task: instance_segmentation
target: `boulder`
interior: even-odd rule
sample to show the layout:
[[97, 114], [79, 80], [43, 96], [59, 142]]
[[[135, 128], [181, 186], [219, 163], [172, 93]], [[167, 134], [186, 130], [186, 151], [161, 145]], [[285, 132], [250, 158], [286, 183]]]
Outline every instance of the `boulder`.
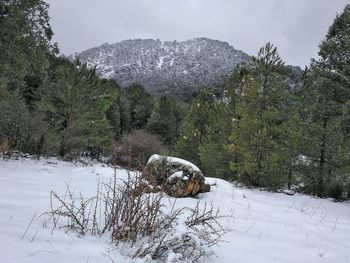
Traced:
[[210, 191], [210, 185], [206, 184], [203, 174], [197, 166], [185, 160], [178, 158], [166, 156], [155, 155], [151, 156], [143, 172], [143, 176], [148, 182], [150, 186], [148, 190], [154, 192], [159, 191], [163, 191], [167, 194], [173, 197], [191, 197], [195, 196], [199, 193], [208, 192]]

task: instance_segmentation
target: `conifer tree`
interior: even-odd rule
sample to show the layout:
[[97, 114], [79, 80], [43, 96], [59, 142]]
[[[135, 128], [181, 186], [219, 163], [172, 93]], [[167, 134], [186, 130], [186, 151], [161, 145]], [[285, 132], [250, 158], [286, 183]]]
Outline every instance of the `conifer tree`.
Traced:
[[106, 117], [106, 111], [110, 108], [114, 95], [107, 90], [103, 90], [99, 79], [94, 70], [87, 69], [86, 65], [81, 65], [78, 61], [73, 64], [64, 59], [58, 59], [57, 65], [54, 65], [50, 81], [40, 89], [41, 95], [41, 99], [38, 105], [40, 110], [46, 113], [47, 119], [58, 134], [59, 138], [59, 154], [62, 156], [72, 153], [76, 155], [80, 153], [83, 149], [92, 148], [98, 148], [111, 139], [111, 128]]
[[232, 172], [230, 170], [230, 166], [231, 156], [227, 150], [226, 147], [229, 142], [229, 137], [232, 130], [232, 122], [233, 120], [230, 114], [230, 108], [226, 107], [228, 106], [225, 101], [217, 101], [213, 106], [209, 113], [208, 120], [208, 124], [201, 143], [199, 147], [199, 152], [201, 167], [203, 172], [208, 176], [218, 177], [230, 180]]
[[107, 90], [109, 94], [113, 94], [110, 108], [108, 109], [106, 113], [108, 121], [112, 128], [113, 132], [113, 138], [118, 139], [122, 133], [121, 120], [120, 98], [121, 94], [120, 88], [117, 83], [113, 80], [107, 80], [103, 79], [101, 84], [102, 86], [102, 90]]
[[155, 104], [149, 120], [147, 125], [149, 130], [157, 134], [161, 137], [163, 141], [166, 145], [173, 146], [177, 138], [178, 124], [176, 119], [175, 110], [175, 103], [172, 102], [171, 99], [163, 95]]
[[349, 181], [349, 157], [348, 153], [349, 141], [349, 113], [348, 108], [350, 97], [350, 5], [347, 5], [342, 13], [335, 18], [334, 22], [330, 27], [326, 36], [325, 40], [321, 42], [319, 53], [321, 59], [312, 61], [302, 92], [302, 100], [304, 108], [303, 114], [306, 118], [304, 131], [305, 145], [303, 153], [308, 160], [307, 167], [308, 174], [304, 174], [309, 191], [320, 196], [328, 195], [327, 188], [334, 183], [342, 181], [344, 182]]
[[210, 112], [214, 104], [214, 98], [212, 93], [206, 89], [200, 92], [200, 93], [193, 101], [189, 112], [185, 118], [180, 132], [180, 137], [176, 145], [175, 150], [177, 155], [194, 163], [200, 166], [199, 148], [203, 141], [208, 126], [209, 120]]
[[260, 49], [258, 55], [254, 60], [253, 68], [246, 72], [242, 77], [242, 90], [241, 95], [236, 107], [237, 118], [230, 139], [231, 142], [228, 147], [234, 159], [231, 163], [231, 169], [235, 173], [238, 180], [249, 185], [277, 188], [283, 183], [283, 167], [282, 163], [286, 154], [286, 150], [283, 146], [284, 136], [283, 125], [283, 117], [281, 113], [283, 98], [285, 95], [285, 86], [278, 72], [282, 69], [283, 63], [279, 56], [276, 48], [268, 42], [264, 47]]
[[124, 133], [128, 133], [131, 131], [132, 121], [131, 112], [131, 108], [130, 103], [125, 94], [125, 92], [121, 92], [119, 102], [120, 113], [121, 119], [120, 118], [121, 132]]
[[152, 106], [152, 98], [150, 94], [146, 92], [143, 86], [138, 84], [133, 84], [135, 85], [132, 85], [126, 89], [126, 95], [129, 102], [130, 107], [131, 119], [131, 124], [132, 128], [139, 129], [143, 128], [146, 126], [148, 118], [149, 118], [153, 107]]
[[35, 76], [41, 80], [45, 78], [49, 64], [48, 55], [57, 53], [57, 47], [50, 42], [53, 34], [49, 23], [48, 4], [41, 0], [16, 1], [6, 1], [0, 1], [0, 37], [1, 41], [0, 46], [0, 82], [13, 89], [22, 89], [25, 85], [24, 78], [27, 76], [31, 77]]

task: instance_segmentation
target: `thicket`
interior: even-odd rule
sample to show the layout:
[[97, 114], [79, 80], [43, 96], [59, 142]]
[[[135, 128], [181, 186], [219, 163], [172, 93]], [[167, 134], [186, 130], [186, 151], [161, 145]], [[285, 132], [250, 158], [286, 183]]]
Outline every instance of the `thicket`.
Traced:
[[172, 204], [167, 208], [164, 204], [164, 193], [144, 194], [145, 181], [138, 172], [134, 174], [129, 174], [127, 180], [120, 180], [115, 173], [113, 178], [107, 183], [99, 182], [95, 196], [84, 198], [81, 193], [76, 193], [67, 186], [65, 195], [60, 195], [54, 192], [51, 193], [51, 209], [46, 214], [52, 224], [53, 230], [57, 228], [73, 232], [81, 236], [88, 234], [102, 236], [109, 236], [110, 240], [127, 255], [133, 258], [146, 258], [162, 262], [174, 261], [189, 262], [197, 262], [203, 258], [208, 258], [214, 254], [209, 248], [223, 241], [222, 237], [229, 229], [224, 228], [220, 223], [221, 219], [232, 217], [227, 215], [222, 215], [218, 209], [214, 209], [210, 204], [202, 204], [199, 200], [194, 208], [185, 207], [177, 208], [175, 199], [166, 201]]

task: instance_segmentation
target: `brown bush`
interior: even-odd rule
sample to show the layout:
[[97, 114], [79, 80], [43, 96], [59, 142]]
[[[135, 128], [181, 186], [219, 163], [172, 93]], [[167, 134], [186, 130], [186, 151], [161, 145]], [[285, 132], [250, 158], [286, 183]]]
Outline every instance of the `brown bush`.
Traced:
[[135, 130], [130, 133], [123, 136], [120, 140], [116, 142], [116, 147], [114, 147], [114, 158], [113, 163], [121, 166], [135, 169], [139, 169], [145, 165], [150, 156], [156, 153], [168, 153], [169, 151], [168, 147], [162, 143], [161, 139], [157, 136], [148, 132], [147, 130]]
[[[128, 179], [121, 183], [117, 182], [116, 169], [114, 176], [110, 182], [106, 184], [98, 183], [96, 195], [90, 198], [85, 198], [80, 194], [76, 195], [67, 185], [66, 193], [62, 196], [52, 191], [51, 198], [51, 211], [47, 212], [53, 223], [53, 228], [63, 228], [69, 231], [73, 231], [81, 235], [90, 234], [95, 235], [110, 234], [111, 241], [116, 244], [122, 243], [122, 247], [127, 250], [127, 254], [133, 258], [150, 256], [154, 260], [165, 262], [168, 257], [175, 255], [181, 260], [195, 262], [204, 256], [209, 257], [211, 253], [208, 248], [222, 241], [222, 237], [228, 230], [219, 224], [219, 219], [226, 216], [221, 215], [219, 210], [205, 204], [202, 209], [199, 201], [195, 208], [175, 208], [176, 198], [172, 203], [170, 211], [166, 212], [162, 202], [163, 198], [163, 193], [149, 194], [143, 194], [146, 183], [137, 172], [135, 175], [129, 174]], [[176, 232], [180, 223], [182, 231]], [[181, 216], [184, 220], [178, 220]]]

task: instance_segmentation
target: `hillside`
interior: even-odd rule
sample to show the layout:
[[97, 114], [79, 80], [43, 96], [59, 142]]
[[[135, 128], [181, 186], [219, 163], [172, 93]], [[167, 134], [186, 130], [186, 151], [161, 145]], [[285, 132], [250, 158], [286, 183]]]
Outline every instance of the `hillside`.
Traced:
[[102, 77], [115, 79], [120, 86], [127, 86], [133, 83], [138, 83], [144, 85], [148, 91], [154, 94], [164, 93], [175, 95], [185, 93], [190, 94], [200, 88], [205, 86], [212, 87], [219, 87], [229, 75], [237, 64], [243, 62], [249, 62], [251, 57], [243, 52], [235, 49], [226, 42], [205, 38], [196, 38], [194, 39], [181, 42], [175, 41], [171, 42], [167, 41], [163, 42], [159, 40], [145, 39], [126, 40], [115, 44], [104, 44], [74, 55], [77, 58], [91, 67], [96, 67], [97, 71]]
[[[335, 203], [329, 200], [300, 195], [289, 196], [284, 194], [241, 188], [219, 179], [207, 178], [207, 182], [215, 185], [210, 193], [201, 194], [199, 198], [202, 202], [212, 203], [215, 208], [220, 208], [222, 213], [233, 214], [233, 219], [222, 219], [222, 224], [233, 230], [224, 236], [226, 242], [213, 249], [217, 255], [213, 257], [211, 262], [229, 263], [234, 262], [258, 262], [262, 263], [273, 262], [289, 263], [300, 262], [350, 262], [350, 249], [349, 242], [350, 230], [349, 203]], [[109, 243], [107, 239], [89, 236], [79, 237], [72, 233], [58, 229], [52, 230], [52, 226], [42, 213], [50, 209], [50, 190], [64, 195], [67, 182], [76, 193], [82, 192], [86, 196], [93, 195], [96, 190], [97, 179], [108, 182], [114, 172], [112, 168], [98, 163], [87, 165], [64, 162], [54, 159], [43, 159], [39, 161], [27, 159], [11, 160], [0, 159], [0, 248], [1, 262], [11, 263], [24, 262], [32, 263], [57, 262], [99, 262], [103, 263], [120, 262], [135, 262], [127, 258], [120, 249]], [[181, 207], [186, 206], [195, 207], [197, 200], [189, 198], [177, 199], [176, 206]], [[117, 170], [118, 179], [126, 178], [127, 170]], [[165, 205], [171, 202], [172, 198], [166, 198]], [[135, 261], [145, 263], [146, 259], [140, 259]]]

